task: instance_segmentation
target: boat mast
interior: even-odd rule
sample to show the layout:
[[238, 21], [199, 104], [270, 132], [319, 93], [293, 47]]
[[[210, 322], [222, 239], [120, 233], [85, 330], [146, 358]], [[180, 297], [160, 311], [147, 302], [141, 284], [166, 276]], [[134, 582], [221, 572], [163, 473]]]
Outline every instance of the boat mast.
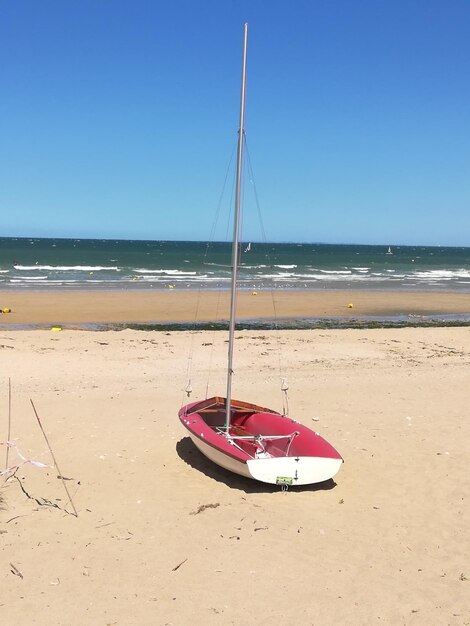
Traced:
[[241, 94], [240, 103], [240, 115], [237, 158], [236, 191], [235, 198], [234, 229], [232, 251], [232, 272], [230, 313], [229, 334], [228, 359], [226, 403], [226, 421], [225, 425], [227, 433], [230, 425], [231, 409], [231, 392], [233, 369], [233, 355], [235, 324], [236, 294], [239, 256], [239, 225], [240, 221], [239, 216], [241, 203], [244, 136], [245, 110], [246, 72], [247, 46], [248, 25], [249, 24], [245, 23], [244, 30]]

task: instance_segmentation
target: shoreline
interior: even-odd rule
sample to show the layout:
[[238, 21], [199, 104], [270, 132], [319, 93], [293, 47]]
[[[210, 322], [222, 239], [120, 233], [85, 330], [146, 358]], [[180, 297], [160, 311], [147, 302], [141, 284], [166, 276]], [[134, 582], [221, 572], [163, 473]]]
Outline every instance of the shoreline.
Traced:
[[[0, 290], [0, 309], [9, 308], [12, 313], [1, 313], [0, 318], [0, 327], [13, 327], [47, 325], [74, 325], [185, 324], [222, 322], [228, 319], [230, 295], [228, 291], [215, 291], [139, 290], [125, 291], [67, 290], [14, 292], [9, 290]], [[348, 321], [374, 319], [405, 319], [451, 316], [463, 319], [470, 314], [470, 295], [457, 292], [324, 290], [278, 290], [274, 291], [240, 291], [237, 297], [237, 315], [240, 320], [265, 321], [276, 319], [287, 321], [337, 319]]]

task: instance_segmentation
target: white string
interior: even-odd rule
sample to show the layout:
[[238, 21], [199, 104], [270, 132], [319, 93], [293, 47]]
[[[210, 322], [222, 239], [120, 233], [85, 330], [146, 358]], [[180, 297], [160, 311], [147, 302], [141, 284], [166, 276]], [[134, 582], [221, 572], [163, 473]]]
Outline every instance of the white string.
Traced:
[[30, 464], [36, 467], [41, 468], [47, 468], [52, 467], [39, 461], [26, 458], [21, 452], [15, 443], [10, 441], [3, 443], [2, 441], [2, 445], [6, 445], [10, 450], [11, 448], [15, 449], [17, 455], [21, 460], [22, 462], [6, 468], [4, 470], [0, 470], [0, 475], [3, 475], [14, 472], [22, 466], [26, 464]]

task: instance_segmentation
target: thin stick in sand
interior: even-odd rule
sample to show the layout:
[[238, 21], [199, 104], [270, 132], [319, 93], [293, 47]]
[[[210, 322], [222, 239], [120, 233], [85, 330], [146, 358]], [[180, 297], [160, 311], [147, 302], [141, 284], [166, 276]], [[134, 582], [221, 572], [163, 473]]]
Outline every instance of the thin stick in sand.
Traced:
[[63, 477], [62, 473], [59, 467], [56, 459], [43, 427], [40, 419], [32, 399], [30, 401], [40, 428], [47, 444], [55, 465], [67, 495], [70, 503], [74, 511], [74, 515], [78, 518], [78, 513], [76, 509], [71, 496], [68, 489]]
[[[5, 469], [8, 469], [9, 457], [10, 442], [11, 432], [11, 380], [9, 377], [8, 381], [9, 387], [9, 391], [8, 414], [8, 431], [6, 445], [6, 454]], [[4, 475], [7, 476], [7, 474]]]

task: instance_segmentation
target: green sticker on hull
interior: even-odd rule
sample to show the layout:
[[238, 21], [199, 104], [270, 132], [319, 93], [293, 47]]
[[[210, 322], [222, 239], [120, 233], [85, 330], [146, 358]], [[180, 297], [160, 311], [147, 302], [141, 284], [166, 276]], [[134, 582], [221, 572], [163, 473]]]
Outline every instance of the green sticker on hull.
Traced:
[[281, 485], [292, 485], [293, 483], [293, 479], [292, 477], [288, 477], [278, 476], [276, 479], [276, 484]]

